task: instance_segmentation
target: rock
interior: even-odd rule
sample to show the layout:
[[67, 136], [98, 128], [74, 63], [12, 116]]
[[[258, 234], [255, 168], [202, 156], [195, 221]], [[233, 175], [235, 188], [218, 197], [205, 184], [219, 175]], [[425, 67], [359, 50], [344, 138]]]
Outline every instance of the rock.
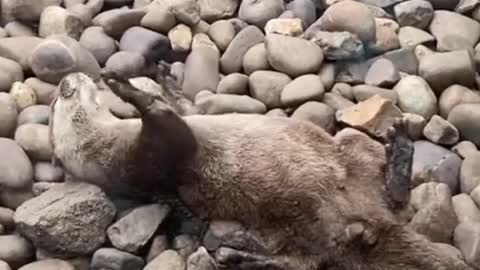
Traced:
[[100, 65], [104, 65], [110, 56], [111, 56], [118, 50], [117, 45], [114, 39], [107, 35], [104, 31], [102, 27], [94, 26], [86, 28], [82, 34], [79, 41], [81, 45], [87, 49], [96, 59]]
[[262, 102], [266, 105], [268, 110], [269, 109], [282, 106], [281, 98], [281, 94], [286, 85], [290, 83], [291, 79], [286, 75], [282, 73], [273, 71], [256, 71], [250, 75], [249, 79], [249, 83], [250, 93], [252, 97]]
[[[355, 101], [355, 97], [353, 93], [353, 89], [349, 84], [345, 83], [336, 83], [333, 87], [331, 91], [332, 94], [338, 95], [343, 97], [351, 101]], [[359, 89], [360, 89], [364, 87], [360, 87]]]
[[398, 100], [398, 96], [396, 92], [392, 90], [368, 85], [357, 85], [353, 87], [352, 86], [351, 90], [356, 101], [359, 102], [366, 100], [374, 96], [374, 95], [378, 95], [382, 97], [383, 98], [390, 100], [393, 104], [396, 104]]
[[480, 126], [480, 104], [461, 104], [453, 108], [449, 114], [447, 120], [456, 127], [459, 131], [462, 138], [473, 142], [478, 146], [480, 146], [480, 132], [479, 134]]
[[191, 29], [187, 26], [183, 24], [180, 24], [170, 30], [168, 34], [168, 37], [170, 41], [171, 47], [173, 51], [182, 52], [189, 51], [191, 47], [193, 37], [192, 34]]
[[228, 46], [236, 35], [235, 30], [233, 26], [229, 21], [225, 20], [220, 20], [213, 23], [212, 24], [209, 29], [208, 32], [209, 37], [214, 41], [217, 46], [221, 51], [225, 51]]
[[282, 0], [243, 0], [240, 5], [238, 13], [238, 17], [249, 24], [253, 24], [262, 29], [263, 29], [266, 23], [271, 19], [277, 18], [285, 9], [284, 4]]
[[178, 270], [184, 270], [186, 266], [184, 261], [182, 257], [175, 251], [173, 250], [166, 250], [161, 254], [154, 259], [149, 263], [147, 264], [143, 270], [155, 270], [159, 269]]
[[478, 185], [477, 187], [473, 189], [473, 190], [470, 194], [471, 200], [472, 198], [476, 206], [480, 205], [480, 188]]
[[375, 18], [376, 30], [376, 39], [375, 43], [369, 44], [368, 49], [373, 52], [378, 54], [385, 53], [390, 51], [395, 50], [400, 48], [400, 42], [397, 35], [398, 29], [398, 24], [392, 20], [388, 19], [380, 18]]
[[101, 248], [96, 251], [93, 255], [90, 270], [101, 270], [105, 269], [116, 270], [142, 270], [145, 264], [142, 258], [133, 255], [113, 248]]
[[356, 35], [346, 31], [338, 32], [316, 31], [310, 40], [316, 43], [322, 49], [325, 54], [325, 58], [331, 60], [345, 60], [354, 59], [362, 57], [365, 53], [364, 47], [362, 42]]
[[404, 112], [414, 113], [422, 116], [428, 121], [437, 111], [437, 99], [434, 93], [428, 84], [425, 80], [418, 76], [409, 75], [400, 80], [393, 90], [397, 92], [398, 96], [398, 105], [400, 109]]
[[440, 96], [439, 101], [439, 112], [442, 117], [447, 118], [452, 109], [459, 104], [476, 103], [480, 104], [480, 95], [478, 92], [457, 84], [454, 84], [443, 91]]
[[49, 6], [59, 6], [62, 2], [62, 0], [2, 0], [2, 19], [8, 21], [12, 21], [16, 19], [21, 21], [34, 22], [38, 22], [38, 21], [43, 10]]
[[455, 230], [454, 237], [454, 243], [457, 248], [460, 249], [467, 263], [477, 268], [480, 266], [480, 252], [479, 248], [480, 234], [480, 223], [468, 222], [464, 222], [459, 224]]
[[281, 105], [289, 107], [294, 106], [292, 107], [298, 106], [308, 101], [321, 101], [323, 97], [325, 90], [322, 82], [319, 75], [308, 74], [298, 77], [285, 86], [281, 94]]
[[443, 183], [448, 185], [453, 195], [457, 194], [459, 191], [460, 180], [459, 182], [460, 168], [462, 163], [462, 159], [458, 155], [454, 154], [449, 154], [449, 155], [442, 157], [438, 163], [431, 168], [430, 174], [431, 180], [439, 183]]
[[81, 19], [67, 10], [61, 7], [57, 6], [50, 6], [45, 8], [40, 18], [39, 29], [39, 36], [45, 38], [52, 35], [61, 34], [65, 34], [73, 38], [78, 40], [84, 28], [84, 25]]
[[451, 124], [447, 121], [441, 117], [437, 115], [433, 115], [423, 131], [424, 136], [434, 143], [448, 145], [452, 145], [458, 142], [459, 138], [459, 133], [457, 129]]
[[[270, 34], [265, 39], [265, 45], [269, 62], [272, 67], [276, 70], [284, 73], [292, 77], [297, 77], [304, 74], [318, 72], [323, 61], [323, 52], [315, 43], [298, 38], [290, 37], [277, 34]], [[294, 59], [287, 52], [294, 51], [299, 52]]]
[[33, 89], [32, 89], [27, 85], [23, 83], [19, 82], [14, 82], [10, 91], [10, 95], [14, 100], [16, 104], [17, 110], [18, 111], [20, 112], [24, 110], [24, 109], [33, 105], [37, 102], [37, 99], [36, 94]]
[[65, 35], [54, 35], [46, 39], [33, 50], [30, 60], [30, 65], [35, 75], [40, 79], [49, 83], [56, 84], [67, 74], [74, 72], [81, 72], [88, 73], [92, 75], [100, 75], [100, 67], [94, 56], [77, 41]]
[[190, 255], [193, 254], [198, 247], [198, 243], [189, 235], [185, 234], [180, 234], [175, 237], [172, 242], [172, 249], [173, 249], [178, 252], [179, 255], [185, 260], [187, 260]]
[[236, 232], [245, 229], [240, 223], [234, 221], [216, 220], [212, 220], [209, 225], [209, 229], [204, 235], [203, 241], [203, 245], [207, 250], [212, 251], [217, 250], [224, 238]]
[[322, 64], [322, 65], [318, 74], [323, 84], [326, 91], [329, 91], [333, 87], [335, 80], [335, 72], [336, 74], [335, 65], [333, 64]]
[[226, 94], [247, 95], [248, 93], [248, 76], [245, 75], [240, 73], [232, 73], [222, 78], [219, 83], [216, 92], [220, 94]]
[[286, 8], [287, 10], [292, 12], [294, 16], [294, 17], [299, 18], [302, 20], [302, 25], [303, 29], [307, 29], [310, 25], [314, 23], [317, 17], [315, 5], [313, 1], [311, 0], [295, 0], [287, 4]]
[[319, 19], [305, 31], [305, 35], [308, 39], [317, 29], [322, 29], [325, 31], [335, 32], [336, 31], [340, 32], [345, 31], [357, 35], [364, 44], [375, 42], [376, 36], [376, 27], [374, 18], [365, 4], [353, 1], [341, 1], [329, 7]]
[[480, 38], [480, 23], [467, 17], [451, 11], [443, 10], [436, 10], [432, 21], [430, 25], [430, 33], [437, 39], [437, 50], [442, 51], [449, 51], [467, 49], [473, 48], [478, 42]]
[[309, 101], [298, 107], [292, 114], [291, 118], [295, 119], [299, 119], [309, 121], [321, 127], [330, 133], [333, 133], [335, 128], [335, 111], [331, 108], [323, 103], [318, 102], [314, 101]]
[[194, 35], [191, 47], [192, 47], [192, 51], [193, 50], [200, 47], [207, 47], [212, 49], [220, 53], [220, 51], [214, 42], [210, 39], [208, 35], [204, 33], [198, 33]]
[[390, 51], [382, 55], [382, 57], [392, 61], [395, 66], [399, 71], [399, 72], [403, 72], [412, 75], [417, 75], [418, 66], [419, 64], [413, 48], [401, 48], [401, 49]]
[[465, 158], [470, 155], [475, 154], [478, 150], [476, 146], [472, 142], [468, 141], [463, 141], [461, 142], [460, 142], [452, 148], [452, 152], [453, 151], [463, 158]]
[[170, 43], [167, 37], [163, 35], [139, 26], [135, 26], [130, 28], [123, 34], [119, 45], [119, 49], [123, 51], [135, 52], [139, 53], [143, 56], [150, 61], [156, 61], [164, 57], [168, 52], [170, 48]]
[[0, 92], [6, 92], [10, 90], [14, 82], [19, 81], [23, 81], [24, 77], [23, 71], [21, 66], [16, 62], [7, 58], [0, 57], [0, 70], [2, 75], [0, 75]]
[[196, 252], [189, 256], [189, 257], [187, 261], [187, 269], [190, 270], [216, 270], [217, 268], [215, 260], [210, 256], [207, 250], [203, 247], [199, 247]]
[[[98, 187], [84, 183], [69, 183], [65, 184], [59, 184], [53, 187], [39, 196], [30, 200], [19, 207], [15, 214], [15, 222], [18, 230], [35, 244], [35, 246], [56, 253], [75, 255], [85, 255], [93, 253], [96, 250], [106, 241], [105, 233], [107, 226], [111, 224], [116, 213], [114, 205], [108, 200], [106, 196]], [[64, 224], [71, 224], [71, 226], [64, 226]]]
[[5, 262], [0, 260], [0, 270], [11, 270], [10, 266]]
[[324, 103], [336, 111], [338, 110], [342, 110], [355, 105], [355, 103], [354, 103], [340, 95], [331, 93], [325, 93], [322, 102]]
[[266, 48], [264, 43], [260, 43], [250, 48], [245, 54], [243, 58], [243, 69], [246, 75], [250, 75], [254, 72], [260, 70], [268, 70], [271, 68], [268, 59]]
[[73, 265], [66, 261], [58, 259], [48, 259], [44, 260], [41, 260], [25, 265], [22, 267], [17, 270], [76, 270]]
[[18, 115], [17, 126], [18, 126], [25, 124], [32, 123], [48, 125], [50, 113], [50, 107], [46, 105], [33, 105], [25, 109]]
[[29, 186], [28, 188], [16, 189], [11, 189], [5, 188], [2, 190], [0, 190], [0, 204], [4, 206], [14, 210], [16, 209], [25, 202], [33, 198], [35, 196], [32, 192], [32, 187]]
[[460, 223], [467, 222], [480, 222], [480, 211], [473, 200], [471, 199], [469, 195], [463, 193], [453, 197], [452, 200], [453, 207]]
[[0, 137], [9, 137], [13, 135], [15, 130], [18, 114], [17, 105], [14, 98], [10, 95], [6, 93], [0, 93]]
[[146, 258], [146, 262], [148, 263], [152, 261], [156, 257], [165, 251], [169, 248], [169, 243], [168, 239], [166, 235], [158, 235], [153, 238], [151, 245]]
[[182, 88], [183, 93], [191, 100], [193, 100], [196, 94], [202, 90], [216, 91], [219, 80], [219, 52], [209, 47], [203, 46], [194, 49], [189, 55], [186, 60], [185, 65], [184, 80]]
[[32, 191], [35, 197], [37, 197], [43, 193], [56, 186], [60, 184], [59, 183], [41, 182], [35, 182], [32, 187]]
[[424, 183], [412, 190], [411, 197], [411, 205], [418, 211], [410, 222], [410, 226], [417, 232], [426, 236], [433, 242], [450, 243], [454, 230], [458, 223], [458, 220], [454, 211], [451, 198], [451, 193], [447, 185], [442, 183], [433, 183]]
[[5, 229], [10, 230], [14, 229], [15, 226], [13, 217], [14, 215], [14, 211], [8, 208], [2, 207], [0, 207], [0, 224], [2, 224], [3, 225]]
[[0, 186], [11, 189], [19, 189], [26, 188], [30, 187], [33, 181], [33, 169], [31, 163], [23, 149], [14, 141], [10, 139], [4, 138], [0, 138], [0, 153], [4, 153], [3, 160], [0, 164], [0, 170], [3, 172], [0, 176]]
[[401, 47], [407, 48], [412, 47], [416, 47], [417, 45], [424, 44], [429, 44], [434, 43], [435, 39], [432, 35], [427, 32], [414, 27], [408, 26], [407, 26], [399, 28], [398, 36], [400, 43]]
[[466, 157], [463, 162], [460, 171], [460, 187], [462, 192], [469, 194], [480, 184], [480, 169], [478, 165], [480, 161], [480, 153], [478, 152], [474, 154]]
[[409, 136], [412, 140], [416, 140], [420, 139], [423, 134], [423, 130], [427, 123], [426, 122], [425, 118], [419, 115], [410, 113], [403, 113], [403, 117], [408, 120], [407, 121], [407, 132]]
[[473, 11], [479, 6], [480, 2], [477, 0], [461, 0], [458, 4], [455, 9], [456, 12], [462, 14], [467, 14]]
[[24, 265], [30, 262], [34, 259], [34, 248], [30, 242], [26, 239], [18, 235], [0, 235], [0, 259], [8, 264], [15, 269]]
[[155, 204], [147, 205], [135, 209], [109, 227], [107, 231], [107, 235], [113, 246], [121, 250], [132, 253], [137, 253], [139, 249], [145, 246], [167, 215], [170, 210], [169, 206], [166, 206]]
[[15, 135], [15, 140], [25, 151], [30, 158], [41, 161], [50, 161], [53, 154], [53, 151], [49, 141], [49, 128], [47, 125], [37, 124], [24, 124], [17, 128]]
[[147, 68], [147, 64], [145, 58], [139, 53], [135, 52], [119, 51], [111, 56], [105, 63], [105, 70], [111, 71], [118, 75], [122, 77], [129, 78], [145, 75], [146, 70]]
[[163, 34], [167, 34], [176, 24], [176, 19], [173, 13], [168, 10], [164, 9], [157, 8], [149, 9], [145, 16], [141, 18], [140, 25], [144, 27]]
[[395, 5], [394, 10], [395, 16], [400, 26], [410, 26], [414, 27], [418, 29], [426, 29], [430, 24], [434, 16], [434, 12], [432, 4], [430, 2], [423, 0], [409, 0]]
[[142, 19], [146, 14], [146, 11], [141, 9], [110, 9], [112, 10], [105, 11], [101, 13], [94, 18], [92, 22], [94, 26], [101, 26], [104, 30], [106, 34], [113, 37], [117, 39], [123, 35], [127, 29], [128, 29], [139, 25]]
[[[254, 26], [247, 26], [238, 33], [230, 43], [221, 58], [220, 61], [221, 70], [226, 74], [228, 74], [240, 71], [242, 67], [242, 63], [244, 56], [250, 48], [264, 41], [264, 34], [260, 30], [260, 29]], [[243, 3], [248, 1], [244, 1]]]
[[[454, 84], [459, 84], [468, 87], [473, 87], [475, 84], [475, 65], [473, 60], [469, 53], [465, 49], [460, 51], [455, 51], [443, 53], [435, 53], [424, 57], [420, 59], [419, 70], [419, 75], [425, 79], [430, 85], [437, 95], [440, 95], [443, 90]], [[443, 64], [445, 63], [450, 63], [447, 65]]]
[[[194, 0], [180, 0], [182, 1], [174, 0], [170, 0], [163, 3], [159, 2], [160, 4], [166, 5], [165, 7], [173, 14], [178, 22], [182, 22], [190, 26], [196, 26], [200, 21], [200, 16], [201, 8], [198, 2]], [[154, 4], [151, 8], [155, 8]]]
[[198, 3], [200, 6], [200, 18], [208, 22], [212, 21], [216, 21], [220, 19], [233, 16], [237, 9], [239, 4], [237, 3], [240, 1], [234, 0], [199, 0]]
[[402, 116], [400, 110], [394, 106], [394, 104], [389, 100], [377, 95], [348, 108], [336, 112], [336, 120], [358, 129], [366, 132], [376, 137], [385, 137], [387, 129], [393, 125], [395, 118]]
[[27, 79], [24, 83], [29, 86], [35, 91], [37, 99], [37, 104], [48, 105], [50, 105], [56, 96], [57, 92], [57, 86], [40, 80], [38, 78], [32, 77]]
[[277, 19], [272, 19], [268, 21], [265, 27], [265, 31], [266, 35], [273, 34], [280, 34], [288, 36], [297, 37], [301, 36], [303, 33], [302, 23], [301, 19], [295, 18], [279, 18]]
[[394, 65], [390, 60], [380, 58], [380, 59], [374, 62], [366, 74], [365, 83], [371, 85], [381, 87], [393, 87], [400, 79], [400, 75], [398, 71]]
[[61, 182], [64, 178], [64, 172], [62, 168], [61, 167], [57, 167], [52, 165], [51, 162], [37, 162], [34, 166], [34, 177], [37, 182]]
[[43, 40], [43, 39], [36, 37], [21, 36], [23, 37], [18, 37], [0, 38], [0, 56], [6, 58], [10, 59], [20, 64], [23, 70], [29, 70], [30, 68], [29, 58], [34, 50]]
[[214, 114], [237, 113], [245, 113], [262, 114], [266, 112], [266, 106], [261, 102], [246, 95], [222, 94], [218, 94], [214, 95], [210, 95], [200, 98], [196, 98], [195, 105], [200, 109], [206, 114]]

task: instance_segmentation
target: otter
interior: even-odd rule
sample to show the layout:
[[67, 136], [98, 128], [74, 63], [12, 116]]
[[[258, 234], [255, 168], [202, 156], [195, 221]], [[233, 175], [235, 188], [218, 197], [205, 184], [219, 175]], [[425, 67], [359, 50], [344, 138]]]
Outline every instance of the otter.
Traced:
[[140, 119], [120, 119], [113, 116], [97, 97], [98, 83], [83, 73], [73, 73], [64, 77], [59, 86], [59, 94], [52, 104], [50, 134], [54, 155], [68, 172], [77, 179], [98, 185], [108, 193], [148, 195], [166, 193], [177, 195], [195, 215], [210, 220], [234, 220], [243, 224], [246, 230], [232, 234], [214, 254], [220, 266], [232, 269], [314, 270], [319, 269], [350, 270], [404, 270], [473, 269], [454, 256], [446, 256], [428, 240], [398, 220], [394, 212], [408, 204], [410, 177], [413, 150], [412, 143], [405, 134], [405, 121], [400, 119], [390, 128], [384, 145], [353, 129], [345, 129], [333, 136], [321, 128], [307, 121], [253, 114], [197, 115], [181, 115], [165, 100], [133, 86], [127, 81], [111, 73], [103, 74], [103, 80], [116, 95], [136, 108], [142, 114]]

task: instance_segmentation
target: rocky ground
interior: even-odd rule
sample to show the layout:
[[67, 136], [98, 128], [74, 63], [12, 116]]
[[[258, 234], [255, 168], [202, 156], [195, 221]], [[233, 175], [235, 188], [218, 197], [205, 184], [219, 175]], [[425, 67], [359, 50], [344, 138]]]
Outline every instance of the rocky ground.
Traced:
[[[194, 219], [178, 219], [168, 202], [143, 205], [137, 202], [109, 198], [97, 187], [85, 184], [65, 184], [65, 172], [50, 163], [52, 152], [49, 142], [49, 105], [56, 94], [56, 86], [64, 75], [78, 71], [96, 75], [104, 68], [115, 71], [128, 78], [164, 74], [165, 62], [183, 93], [205, 114], [240, 113], [256, 113], [305, 119], [322, 127], [333, 134], [345, 127], [354, 127], [380, 139], [395, 117], [403, 115], [409, 119], [409, 135], [415, 142], [410, 225], [446, 250], [463, 258], [474, 267], [480, 269], [480, 147], [480, 77], [477, 71], [480, 61], [480, 0], [293, 0], [1, 0], [0, 55], [0, 270], [63, 270], [80, 269], [144, 270], [165, 269], [211, 270], [217, 267], [208, 253], [215, 250], [223, 234], [240, 229], [240, 225], [225, 221], [216, 221], [205, 225]], [[119, 117], [134, 117], [136, 112], [113, 95], [106, 94], [103, 99]]]

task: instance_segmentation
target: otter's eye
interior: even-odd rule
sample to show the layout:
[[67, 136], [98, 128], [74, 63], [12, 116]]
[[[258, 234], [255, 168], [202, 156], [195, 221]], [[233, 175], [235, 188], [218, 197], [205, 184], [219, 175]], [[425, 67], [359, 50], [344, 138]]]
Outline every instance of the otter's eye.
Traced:
[[62, 80], [59, 87], [59, 93], [62, 97], [67, 98], [71, 96], [72, 96], [75, 91], [74, 86], [67, 80]]

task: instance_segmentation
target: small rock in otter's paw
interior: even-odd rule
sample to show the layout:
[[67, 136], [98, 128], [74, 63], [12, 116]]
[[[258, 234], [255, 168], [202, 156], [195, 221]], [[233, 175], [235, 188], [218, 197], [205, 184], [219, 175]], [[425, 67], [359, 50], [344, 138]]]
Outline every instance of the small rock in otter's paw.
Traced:
[[157, 204], [153, 204], [136, 208], [128, 214], [109, 227], [107, 231], [108, 236], [114, 247], [127, 252], [136, 253], [140, 248], [144, 247], [151, 238], [159, 226], [168, 214], [171, 209], [167, 206]]
[[92, 258], [90, 270], [101, 270], [105, 269], [116, 270], [142, 270], [145, 265], [144, 261], [139, 257], [133, 255], [113, 248], [101, 248], [94, 253]]
[[22, 267], [17, 270], [76, 270], [73, 265], [66, 261], [58, 259], [48, 259], [44, 260], [41, 260], [25, 265]]
[[50, 114], [50, 107], [47, 105], [34, 105], [26, 108], [19, 114], [17, 122], [17, 126], [19, 126], [25, 124], [39, 124], [48, 125]]
[[143, 270], [156, 270], [160, 269], [179, 270], [184, 270], [186, 266], [186, 264], [184, 260], [176, 251], [172, 250], [167, 250], [158, 256], [149, 263], [147, 264]]
[[0, 235], [0, 260], [4, 261], [12, 267], [16, 269], [30, 262], [34, 259], [34, 248], [30, 242], [26, 239], [20, 236], [16, 235]]
[[199, 247], [196, 252], [189, 256], [189, 257], [187, 261], [187, 270], [216, 270], [217, 268], [215, 260], [212, 258], [204, 247]]

